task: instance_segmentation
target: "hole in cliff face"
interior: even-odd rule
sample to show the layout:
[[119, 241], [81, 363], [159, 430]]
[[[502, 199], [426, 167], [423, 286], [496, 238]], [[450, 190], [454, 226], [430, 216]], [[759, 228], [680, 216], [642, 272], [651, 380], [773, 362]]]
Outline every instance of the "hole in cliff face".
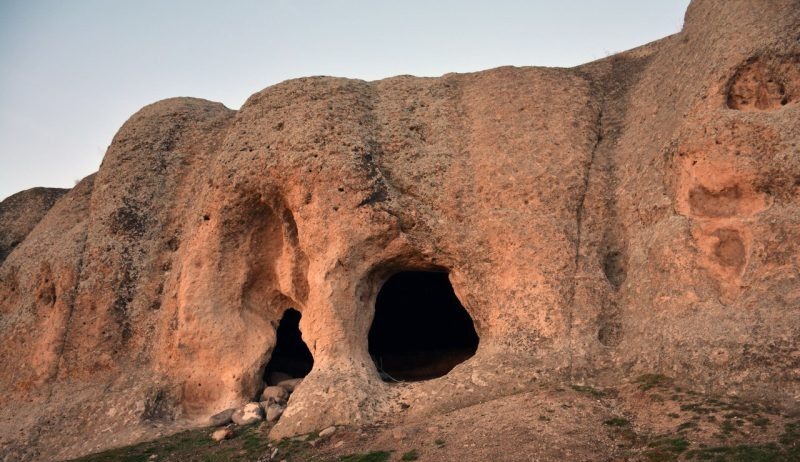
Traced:
[[455, 294], [446, 272], [405, 271], [395, 274], [386, 281], [377, 296], [374, 319], [369, 334], [369, 350], [383, 381], [415, 381], [431, 379], [445, 375], [454, 367], [475, 354], [479, 341], [472, 319]]
[[729, 108], [745, 111], [765, 111], [774, 110], [793, 102], [796, 98], [800, 85], [800, 55], [784, 55], [780, 56], [763, 56], [751, 61], [738, 70], [731, 82], [727, 102]]
[[607, 302], [602, 308], [598, 321], [599, 328], [597, 336], [600, 343], [605, 346], [615, 346], [620, 345], [622, 334], [621, 311], [616, 303], [612, 302]]
[[305, 343], [302, 339], [299, 324], [301, 317], [301, 313], [291, 308], [286, 310], [278, 326], [276, 344], [264, 374], [264, 381], [273, 386], [283, 380], [290, 378], [301, 378], [306, 376], [311, 370], [313, 366], [313, 357]]
[[720, 229], [713, 234], [719, 239], [714, 249], [714, 254], [722, 265], [735, 268], [739, 270], [744, 266], [746, 258], [746, 251], [744, 243], [736, 230], [728, 229]]
[[606, 277], [610, 284], [613, 286], [614, 290], [618, 290], [624, 282], [626, 278], [626, 263], [624, 255], [618, 251], [610, 251], [605, 256], [603, 260], [603, 270]]
[[712, 191], [699, 184], [689, 192], [689, 202], [693, 214], [710, 217], [726, 217], [733, 216], [737, 210], [737, 204], [742, 198], [742, 192], [737, 184], [717, 191]]

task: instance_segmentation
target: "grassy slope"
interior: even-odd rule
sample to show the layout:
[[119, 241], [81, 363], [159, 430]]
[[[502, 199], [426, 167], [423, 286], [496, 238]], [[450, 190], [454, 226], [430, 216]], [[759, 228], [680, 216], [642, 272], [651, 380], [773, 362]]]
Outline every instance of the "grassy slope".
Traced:
[[[635, 382], [612, 389], [601, 389], [586, 385], [542, 386], [531, 401], [541, 403], [547, 400], [562, 404], [558, 406], [519, 409], [519, 415], [505, 415], [506, 421], [501, 421], [490, 412], [499, 408], [502, 400], [515, 399], [508, 397], [468, 408], [466, 413], [473, 424], [460, 424], [464, 409], [416, 423], [358, 428], [339, 428], [333, 436], [322, 440], [315, 434], [271, 443], [267, 438], [268, 424], [239, 428], [234, 438], [218, 444], [209, 438], [212, 428], [191, 430], [156, 440], [80, 458], [76, 462], [120, 461], [125, 462], [174, 461], [200, 462], [233, 461], [381, 462], [403, 460], [465, 460], [464, 454], [456, 454], [464, 447], [463, 436], [476, 445], [502, 448], [493, 453], [495, 460], [523, 460], [535, 456], [547, 461], [551, 455], [523, 452], [519, 433], [505, 432], [488, 438], [480, 429], [520, 421], [522, 415], [535, 413], [537, 429], [528, 424], [530, 439], [545, 438], [542, 429], [551, 430], [556, 434], [573, 434], [576, 427], [557, 417], [560, 407], [581, 409], [575, 416], [582, 416], [588, 408], [602, 417], [588, 434], [579, 434], [578, 438], [609, 441], [594, 455], [599, 460], [608, 459], [656, 462], [668, 461], [775, 462], [800, 460], [800, 419], [764, 405], [729, 397], [725, 398], [699, 394], [676, 386], [667, 377], [647, 374]], [[457, 422], [449, 435], [444, 425], [432, 433], [436, 421]], [[554, 442], [542, 439], [542, 446], [558, 444], [560, 440]], [[479, 461], [480, 450], [473, 453]], [[274, 459], [268, 457], [277, 449]]]

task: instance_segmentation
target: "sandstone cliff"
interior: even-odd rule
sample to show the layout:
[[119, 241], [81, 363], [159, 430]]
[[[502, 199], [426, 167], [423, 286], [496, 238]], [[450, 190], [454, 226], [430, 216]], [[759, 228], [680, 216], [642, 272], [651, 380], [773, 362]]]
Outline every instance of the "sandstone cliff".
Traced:
[[[282, 313], [292, 307], [303, 313], [299, 329], [314, 358], [314, 368], [294, 394], [273, 435], [278, 437], [322, 428], [326, 425], [424, 417], [520, 391], [550, 377], [610, 384], [643, 373], [662, 373], [697, 388], [750, 395], [796, 409], [800, 388], [800, 9], [796, 0], [766, 2], [697, 0], [690, 5], [682, 32], [648, 45], [572, 69], [512, 67], [432, 78], [398, 77], [374, 82], [324, 77], [290, 80], [252, 95], [238, 112], [200, 99], [172, 98], [143, 108], [124, 124], [110, 145], [99, 171], [63, 196], [0, 265], [0, 454], [9, 459], [64, 458], [201, 422], [213, 413], [252, 399], [261, 388]], [[456, 294], [471, 316], [481, 341], [475, 355], [439, 379], [396, 385], [382, 381], [368, 353], [367, 337], [379, 288], [391, 274], [410, 269], [447, 271]], [[8, 225], [4, 214], [0, 225], [5, 243]]]

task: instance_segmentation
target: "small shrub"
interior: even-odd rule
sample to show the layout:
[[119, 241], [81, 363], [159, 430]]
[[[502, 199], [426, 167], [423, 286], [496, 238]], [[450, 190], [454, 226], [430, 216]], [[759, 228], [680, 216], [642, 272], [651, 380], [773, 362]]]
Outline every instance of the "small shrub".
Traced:
[[763, 417], [757, 417], [752, 420], [753, 425], [754, 425], [758, 427], [765, 427], [770, 424], [770, 419]]
[[692, 421], [687, 421], [682, 423], [677, 427], [677, 431], [681, 431], [686, 430], [691, 428], [695, 428], [697, 427], [697, 423]]
[[669, 380], [669, 378], [661, 374], [644, 374], [635, 380], [640, 384], [639, 388], [643, 391], [647, 391], [655, 387], [663, 384]]
[[402, 461], [413, 461], [418, 459], [419, 457], [418, 452], [414, 449], [411, 450], [403, 454], [401, 458]]
[[571, 388], [577, 392], [587, 394], [595, 398], [599, 398], [604, 396], [606, 394], [602, 391], [594, 388], [590, 386], [580, 385], [571, 385]]
[[631, 423], [626, 419], [617, 417], [615, 417], [604, 421], [603, 423], [608, 426], [619, 427], [627, 426]]

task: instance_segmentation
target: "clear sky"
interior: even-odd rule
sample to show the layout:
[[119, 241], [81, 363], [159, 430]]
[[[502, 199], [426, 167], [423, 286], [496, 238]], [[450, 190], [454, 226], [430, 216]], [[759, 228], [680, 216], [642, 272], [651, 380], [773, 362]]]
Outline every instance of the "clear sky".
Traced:
[[194, 96], [221, 102], [237, 110], [250, 94], [286, 79], [311, 75], [333, 75], [373, 80], [399, 74], [436, 76], [449, 72], [475, 71], [505, 65], [573, 66], [640, 45], [679, 31], [688, 0], [399, 0], [393, 1], [317, 0], [170, 0], [0, 0], [0, 198], [34, 186], [72, 187], [76, 181], [97, 170], [107, 146], [122, 123], [140, 107], [171, 96]]

